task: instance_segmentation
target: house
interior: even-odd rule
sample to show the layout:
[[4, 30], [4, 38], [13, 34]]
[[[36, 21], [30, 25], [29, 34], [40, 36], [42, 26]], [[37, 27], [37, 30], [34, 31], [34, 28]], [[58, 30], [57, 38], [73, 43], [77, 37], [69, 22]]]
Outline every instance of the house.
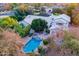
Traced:
[[28, 26], [26, 25], [31, 24], [34, 19], [39, 19], [39, 18], [43, 20], [45, 20], [49, 23], [47, 24], [50, 25], [51, 20], [49, 20], [49, 17], [41, 16], [31, 15], [27, 15], [29, 16], [26, 16], [24, 20], [18, 23], [23, 24], [25, 25], [23, 26]]
[[52, 15], [47, 17], [41, 16], [29, 15], [22, 21], [18, 23], [23, 24], [25, 25], [23, 26], [28, 26], [26, 25], [31, 24], [34, 19], [38, 19], [39, 18], [44, 20], [47, 21], [48, 25], [47, 23], [49, 29], [50, 29], [51, 32], [56, 29], [59, 28], [63, 27], [61, 28], [64, 30], [68, 29], [68, 28], [70, 21], [70, 17], [65, 14], [57, 15], [53, 15], [52, 13]]
[[62, 14], [57, 16], [55, 15], [50, 16], [50, 17], [52, 20], [51, 24], [50, 22], [50, 27], [49, 28], [51, 32], [50, 32], [51, 34], [54, 30], [55, 33], [55, 30], [63, 28], [61, 29], [64, 30], [68, 30], [68, 28], [70, 21], [70, 17], [65, 14]]

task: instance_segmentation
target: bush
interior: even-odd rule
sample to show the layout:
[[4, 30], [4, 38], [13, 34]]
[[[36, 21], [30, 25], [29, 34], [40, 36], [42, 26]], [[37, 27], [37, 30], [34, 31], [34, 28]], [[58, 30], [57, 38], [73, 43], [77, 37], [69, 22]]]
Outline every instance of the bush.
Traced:
[[30, 25], [27, 26], [23, 28], [23, 26], [18, 23], [17, 20], [14, 19], [10, 17], [6, 17], [8, 18], [4, 18], [0, 20], [0, 26], [4, 28], [9, 28], [14, 29], [17, 33], [18, 31], [18, 34], [22, 37], [26, 36], [29, 32], [31, 27]]
[[45, 49], [43, 47], [39, 46], [38, 48], [38, 52], [39, 52], [41, 56], [45, 55]]
[[21, 25], [16, 25], [18, 26], [14, 26], [16, 27], [14, 28], [16, 32], [18, 32], [21, 37], [23, 37], [29, 34], [29, 33], [31, 26], [29, 24], [27, 27], [23, 28], [22, 27]]
[[74, 10], [75, 9], [77, 5], [73, 4], [71, 4], [69, 5], [68, 6], [66, 9], [67, 13], [71, 18], [72, 16], [72, 10]]
[[48, 41], [47, 40], [43, 40], [43, 44], [46, 45], [48, 45]]
[[22, 26], [20, 26], [18, 22], [16, 22], [18, 21], [10, 17], [6, 17], [8, 18], [4, 18], [0, 20], [0, 26], [4, 28], [9, 28], [14, 29], [17, 33], [18, 31], [19, 35], [23, 37], [25, 34], [24, 30], [23, 30]]
[[64, 13], [63, 9], [57, 8], [53, 8], [53, 14], [57, 15], [62, 14]]
[[79, 23], [79, 14], [75, 15], [77, 16], [74, 16], [72, 20], [72, 24], [77, 25], [78, 27]]
[[25, 35], [25, 31], [24, 33], [22, 26], [18, 25], [17, 24], [14, 28], [17, 33], [18, 31], [18, 34], [22, 37], [26, 36]]
[[79, 43], [78, 39], [75, 38], [75, 37], [68, 33], [66, 33], [64, 39], [63, 45], [62, 46], [66, 49], [71, 49], [71, 51], [75, 52], [76, 55], [79, 55]]
[[7, 17], [0, 20], [0, 26], [5, 28], [6, 27], [12, 28], [19, 23], [14, 19], [10, 17]]
[[29, 25], [25, 27], [24, 30], [25, 34], [28, 35], [31, 28], [31, 26]]
[[45, 28], [47, 28], [47, 22], [45, 20], [39, 19], [34, 19], [32, 22], [31, 27], [34, 31], [35, 29], [35, 32], [39, 32], [44, 31]]
[[47, 29], [45, 30], [48, 35], [50, 32], [50, 31], [51, 30]]

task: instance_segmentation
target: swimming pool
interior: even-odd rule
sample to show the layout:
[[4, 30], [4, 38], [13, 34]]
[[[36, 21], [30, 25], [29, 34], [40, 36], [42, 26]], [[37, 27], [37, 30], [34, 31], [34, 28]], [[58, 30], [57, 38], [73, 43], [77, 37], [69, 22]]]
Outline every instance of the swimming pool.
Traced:
[[38, 48], [42, 40], [38, 37], [32, 37], [32, 38], [29, 42], [24, 45], [23, 50], [24, 53], [30, 53], [34, 52], [35, 49]]

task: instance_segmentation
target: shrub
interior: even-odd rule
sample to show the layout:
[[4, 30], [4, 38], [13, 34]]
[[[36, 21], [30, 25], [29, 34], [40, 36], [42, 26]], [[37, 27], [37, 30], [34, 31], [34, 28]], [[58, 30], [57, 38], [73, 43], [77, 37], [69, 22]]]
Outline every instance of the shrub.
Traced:
[[16, 25], [14, 29], [15, 29], [15, 31], [19, 33], [20, 36], [23, 37], [29, 34], [29, 33], [31, 26], [29, 25], [23, 28], [21, 25]]
[[17, 33], [22, 37], [26, 36], [25, 35], [25, 31], [24, 33], [22, 26], [18, 25], [17, 24], [14, 28]]
[[66, 9], [68, 15], [72, 17], [72, 10], [74, 10], [75, 9], [77, 5], [75, 4], [72, 4], [68, 5], [68, 7]]
[[38, 49], [38, 53], [39, 51], [40, 55], [45, 55], [45, 49], [43, 47], [39, 46]]
[[23, 37], [24, 35], [25, 37], [25, 33], [21, 25], [18, 24], [20, 23], [16, 22], [18, 21], [12, 18], [8, 17], [6, 18], [4, 18], [0, 20], [0, 26], [4, 28], [9, 28], [14, 29], [17, 33], [18, 31], [19, 35]]
[[25, 34], [28, 35], [31, 28], [31, 26], [29, 25], [25, 27], [24, 30]]
[[18, 23], [17, 20], [14, 19], [10, 17], [6, 17], [8, 18], [4, 18], [0, 20], [0, 26], [4, 28], [9, 28], [13, 29], [17, 32], [18, 32], [21, 37], [23, 37], [27, 35], [29, 33], [31, 26], [29, 25], [23, 28], [23, 26]]
[[64, 13], [63, 9], [57, 8], [53, 8], [53, 14], [57, 15], [62, 14]]
[[79, 23], [79, 14], [75, 15], [77, 16], [74, 16], [72, 20], [72, 24], [77, 25], [78, 27]]
[[44, 31], [45, 28], [47, 28], [47, 22], [45, 20], [39, 19], [34, 19], [32, 22], [31, 27], [34, 31], [35, 29], [35, 32], [39, 32]]
[[45, 33], [50, 33], [50, 30], [48, 29], [44, 30], [47, 32]]
[[0, 26], [3, 27], [7, 27], [12, 28], [17, 24], [19, 23], [14, 19], [9, 17], [7, 17], [0, 20]]
[[47, 40], [43, 40], [43, 44], [46, 45], [48, 45], [48, 41]]
[[67, 32], [64, 38], [64, 41], [62, 46], [66, 49], [71, 49], [72, 51], [71, 50], [71, 54], [73, 50], [73, 53], [74, 51], [76, 55], [79, 55], [79, 42], [75, 37], [68, 33]]

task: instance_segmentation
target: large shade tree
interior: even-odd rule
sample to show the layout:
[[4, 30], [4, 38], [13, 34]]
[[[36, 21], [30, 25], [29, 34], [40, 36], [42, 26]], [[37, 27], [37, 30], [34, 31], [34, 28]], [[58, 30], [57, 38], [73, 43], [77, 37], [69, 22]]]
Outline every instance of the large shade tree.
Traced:
[[32, 21], [31, 28], [35, 30], [37, 32], [45, 31], [44, 30], [46, 27], [47, 29], [47, 22], [46, 21], [39, 18], [40, 19], [35, 19]]

